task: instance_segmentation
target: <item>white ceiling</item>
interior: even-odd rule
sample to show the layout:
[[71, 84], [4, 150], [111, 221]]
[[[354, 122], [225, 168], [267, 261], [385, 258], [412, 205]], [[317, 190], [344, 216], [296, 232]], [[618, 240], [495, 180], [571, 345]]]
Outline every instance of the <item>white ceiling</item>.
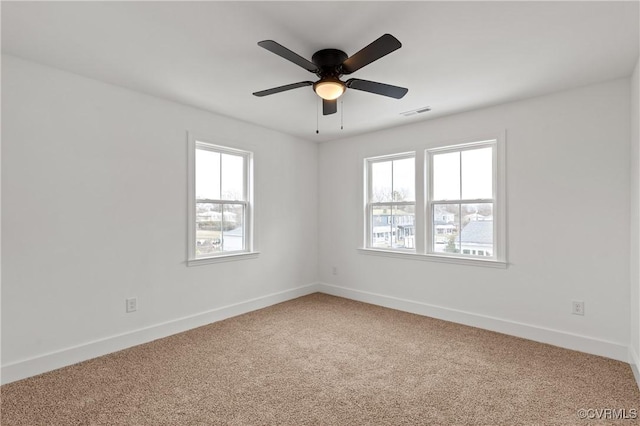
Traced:
[[[639, 2], [630, 2], [176, 2], [2, 2], [2, 52], [270, 128], [311, 140], [326, 141], [512, 100], [520, 99], [630, 75], [639, 55]], [[340, 130], [340, 113], [319, 118], [320, 135], [315, 135], [318, 99], [310, 86], [261, 98], [252, 96], [252, 92], [299, 81], [316, 80], [313, 74], [257, 46], [259, 40], [273, 39], [309, 60], [315, 51], [325, 48], [338, 48], [351, 55], [386, 32], [401, 40], [404, 47], [348, 76], [406, 87], [410, 90], [401, 101], [350, 89], [344, 96], [344, 130]], [[433, 111], [408, 118], [399, 113], [430, 105]]]

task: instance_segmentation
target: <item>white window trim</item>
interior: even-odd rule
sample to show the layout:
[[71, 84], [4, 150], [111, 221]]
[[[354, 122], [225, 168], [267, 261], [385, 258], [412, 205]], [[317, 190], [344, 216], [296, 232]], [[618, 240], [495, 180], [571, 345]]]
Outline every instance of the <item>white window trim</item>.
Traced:
[[[506, 130], [495, 134], [443, 143], [425, 150], [423, 156], [416, 156], [416, 211], [415, 222], [416, 248], [415, 252], [372, 248], [368, 244], [369, 213], [367, 209], [368, 194], [363, 191], [364, 205], [363, 213], [365, 217], [363, 228], [362, 247], [357, 248], [358, 253], [362, 254], [405, 259], [495, 268], [508, 268], [507, 251], [506, 176]], [[429, 152], [446, 151], [464, 147], [470, 147], [488, 143], [495, 142], [494, 157], [494, 239], [496, 243], [493, 257], [485, 258], [436, 253], [429, 253], [429, 243], [432, 231], [429, 220], [431, 213], [427, 213], [428, 204], [427, 199], [430, 190], [431, 180], [429, 176]], [[379, 157], [366, 158], [364, 162], [363, 181], [368, 193], [370, 185], [368, 178], [368, 160], [388, 158], [393, 158], [397, 156], [392, 154]]]
[[[395, 201], [385, 202], [370, 202], [372, 195], [372, 180], [371, 165], [375, 163], [389, 161], [401, 160], [410, 158], [415, 160], [416, 156], [416, 152], [403, 152], [403, 153], [366, 158], [364, 165], [366, 183], [365, 204], [365, 215], [364, 244], [366, 249], [379, 250], [375, 248], [371, 247], [371, 211], [374, 206], [396, 206], [411, 205], [415, 206], [414, 210], [418, 211], [417, 199], [411, 202], [399, 202]], [[390, 248], [384, 250], [386, 251], [413, 254], [417, 251], [417, 246], [413, 249], [397, 248]], [[414, 216], [414, 240], [417, 240], [416, 235], [417, 235], [415, 226], [418, 217]], [[414, 185], [414, 193], [415, 191], [416, 187]]]
[[[195, 266], [230, 261], [257, 258], [259, 253], [254, 247], [254, 209], [253, 178], [253, 152], [232, 148], [214, 143], [211, 138], [201, 137], [188, 132], [188, 189], [187, 212], [188, 216], [187, 261], [187, 266]], [[197, 148], [210, 149], [217, 152], [241, 155], [245, 158], [244, 165], [245, 185], [243, 189], [245, 199], [234, 203], [245, 205], [244, 242], [245, 250], [213, 254], [207, 257], [196, 258], [195, 253], [196, 237], [195, 239], [196, 225], [195, 217], [196, 213], [195, 174], [195, 156]], [[228, 202], [230, 200], [220, 200]]]
[[490, 259], [486, 259], [470, 257], [457, 257], [454, 255], [448, 255], [444, 256], [421, 253], [409, 253], [397, 251], [369, 248], [358, 248], [357, 251], [361, 254], [385, 257], [413, 260], [437, 262], [462, 265], [506, 269], [508, 265], [507, 262]]
[[[426, 169], [425, 178], [427, 182], [425, 197], [426, 229], [425, 253], [433, 256], [462, 258], [466, 259], [470, 257], [446, 253], [433, 252], [433, 237], [434, 239], [432, 223], [433, 207], [434, 204], [447, 204], [449, 203], [458, 205], [491, 201], [494, 206], [494, 224], [493, 231], [494, 251], [493, 256], [486, 258], [472, 258], [487, 261], [502, 261], [504, 258], [504, 241], [500, 241], [500, 236], [505, 234], [500, 229], [503, 224], [503, 218], [501, 206], [502, 198], [497, 190], [505, 184], [500, 185], [498, 171], [501, 167], [500, 162], [502, 158], [499, 154], [499, 142], [498, 138], [493, 138], [488, 140], [483, 140], [440, 147], [425, 150], [425, 163]], [[446, 201], [444, 200], [432, 200], [431, 197], [433, 193], [433, 180], [431, 175], [431, 171], [433, 167], [433, 154], [452, 152], [459, 152], [476, 149], [492, 146], [493, 164], [492, 177], [493, 185], [491, 199], [463, 199]], [[463, 172], [461, 168], [460, 173]]]
[[217, 263], [233, 261], [239, 260], [252, 259], [259, 257], [260, 252], [254, 251], [250, 252], [235, 252], [227, 254], [216, 255], [211, 257], [195, 259], [190, 259], [186, 262], [188, 266], [198, 266]]

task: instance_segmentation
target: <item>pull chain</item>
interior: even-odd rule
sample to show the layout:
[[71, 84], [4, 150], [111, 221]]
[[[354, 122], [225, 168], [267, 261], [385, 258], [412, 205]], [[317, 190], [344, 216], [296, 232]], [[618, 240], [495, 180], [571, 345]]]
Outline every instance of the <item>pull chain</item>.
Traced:
[[316, 134], [319, 134], [319, 100], [316, 104]]
[[341, 98], [341, 104], [340, 108], [341, 112], [341, 130], [343, 130], [343, 101]]

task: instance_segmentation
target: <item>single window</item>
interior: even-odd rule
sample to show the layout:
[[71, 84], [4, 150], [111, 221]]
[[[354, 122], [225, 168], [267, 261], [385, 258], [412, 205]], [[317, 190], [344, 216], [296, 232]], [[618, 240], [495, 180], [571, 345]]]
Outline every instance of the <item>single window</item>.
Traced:
[[251, 167], [252, 153], [218, 145], [198, 139], [190, 138], [190, 147], [192, 154], [190, 177], [189, 260], [208, 259], [226, 255], [247, 253], [251, 251], [252, 210], [251, 199]]
[[428, 253], [436, 254], [475, 257], [495, 257], [496, 249], [496, 228], [494, 224], [494, 213], [496, 209], [496, 178], [497, 174], [496, 163], [496, 141], [482, 142], [426, 151], [429, 163], [427, 179], [428, 185], [427, 209], [426, 216], [431, 229], [427, 246]]
[[367, 219], [367, 247], [371, 248], [396, 250], [415, 251], [415, 153], [367, 159], [366, 161], [367, 179]]

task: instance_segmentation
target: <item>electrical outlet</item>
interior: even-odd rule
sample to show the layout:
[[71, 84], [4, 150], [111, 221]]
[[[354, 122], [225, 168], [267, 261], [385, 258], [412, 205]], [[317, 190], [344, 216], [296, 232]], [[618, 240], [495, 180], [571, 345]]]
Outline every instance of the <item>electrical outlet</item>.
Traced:
[[572, 301], [572, 314], [577, 315], [584, 315], [585, 313], [584, 301], [574, 301], [576, 300]]
[[338, 267], [334, 266], [332, 268], [332, 273], [333, 275], [337, 275], [338, 273], [337, 268]]
[[126, 312], [129, 313], [137, 311], [137, 298], [133, 297], [135, 298], [127, 298], [126, 301]]

